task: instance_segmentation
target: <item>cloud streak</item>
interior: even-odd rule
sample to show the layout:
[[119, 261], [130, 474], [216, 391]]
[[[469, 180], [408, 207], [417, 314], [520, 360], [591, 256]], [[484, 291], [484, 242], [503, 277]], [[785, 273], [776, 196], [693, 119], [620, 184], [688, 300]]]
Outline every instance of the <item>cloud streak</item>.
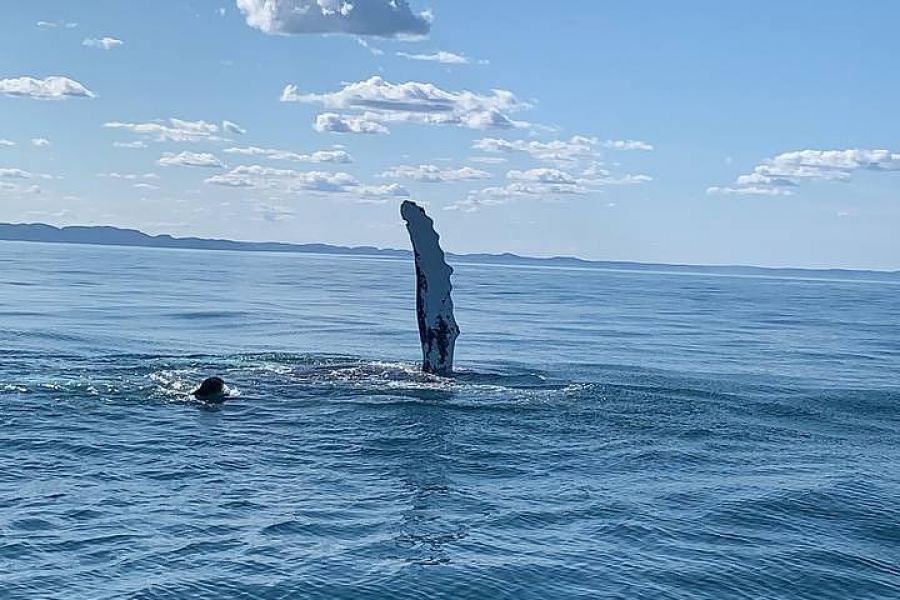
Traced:
[[43, 100], [63, 100], [71, 98], [95, 98], [95, 94], [80, 83], [67, 77], [57, 76], [52, 76], [42, 79], [27, 77], [0, 79], [0, 93], [12, 97], [19, 97]]
[[403, 165], [393, 167], [379, 175], [383, 178], [406, 179], [422, 183], [439, 183], [485, 179], [489, 179], [492, 175], [485, 171], [467, 167], [455, 169], [443, 169], [434, 165], [420, 165], [416, 166]]
[[[106, 122], [103, 127], [111, 129], [121, 129], [158, 142], [188, 142], [211, 141], [224, 141], [219, 134], [224, 133], [239, 133], [243, 130], [233, 122], [225, 121], [222, 126], [204, 121], [187, 121], [174, 118], [141, 123], [115, 122]], [[134, 145], [129, 147], [140, 147]]]
[[37, 185], [23, 185], [16, 183], [11, 183], [3, 181], [0, 181], [0, 194], [6, 195], [17, 196], [39, 194], [42, 192], [41, 188]]
[[252, 146], [249, 147], [235, 147], [224, 149], [225, 153], [247, 156], [260, 156], [275, 160], [279, 160], [310, 163], [329, 163], [348, 164], [353, 162], [352, 156], [344, 150], [323, 150], [314, 152], [310, 154], [302, 154], [281, 150], [256, 147]]
[[403, 52], [397, 52], [396, 55], [402, 57], [412, 60], [419, 61], [436, 62], [449, 65], [467, 65], [476, 62], [479, 64], [489, 64], [488, 60], [480, 60], [476, 61], [464, 55], [447, 51], [438, 51], [430, 54], [414, 54]]
[[30, 172], [17, 168], [0, 168], [0, 178], [23, 179], [30, 179], [34, 176]]
[[601, 149], [632, 150], [641, 150], [648, 151], [653, 150], [653, 146], [645, 142], [633, 140], [601, 140], [595, 137], [590, 137], [577, 135], [567, 140], [555, 140], [544, 142], [533, 140], [510, 140], [494, 138], [485, 138], [478, 140], [474, 143], [473, 148], [484, 152], [502, 154], [512, 154], [519, 153], [526, 154], [539, 161], [555, 163], [567, 163], [591, 159], [599, 155]]
[[119, 148], [137, 149], [141, 148], [145, 148], [148, 146], [145, 142], [138, 140], [139, 141], [127, 142], [114, 142], [112, 146]]
[[154, 173], [135, 174], [127, 173], [110, 172], [108, 173], [99, 173], [97, 176], [99, 177], [132, 181], [144, 179], [145, 180], [158, 180], [159, 176]]
[[218, 158], [209, 153], [197, 153], [185, 151], [177, 154], [169, 152], [165, 153], [157, 162], [160, 166], [164, 166], [168, 167], [175, 166], [206, 168], [224, 168], [225, 166]]
[[633, 151], [631, 150], [646, 151], [652, 151], [655, 149], [653, 145], [639, 140], [606, 140], [600, 143], [606, 149], [620, 150]]
[[82, 45], [92, 48], [107, 50], [122, 46], [125, 43], [121, 40], [116, 38], [106, 36], [102, 38], [85, 38], [82, 43]]
[[222, 122], [222, 130], [227, 133], [238, 135], [242, 135], [246, 134], [246, 130], [237, 124], [231, 121], [226, 120]]
[[78, 24], [73, 22], [59, 21], [52, 22], [40, 20], [36, 24], [39, 29], [47, 30], [61, 28], [72, 29], [78, 27]]
[[398, 184], [370, 186], [362, 184], [353, 176], [343, 172], [303, 171], [288, 169], [279, 169], [257, 165], [240, 165], [225, 173], [211, 177], [206, 180], [207, 184], [227, 187], [260, 190], [278, 193], [293, 194], [306, 192], [324, 195], [337, 195], [361, 199], [372, 199], [376, 200], [394, 198], [409, 197], [409, 190]]
[[471, 192], [467, 198], [451, 205], [446, 209], [467, 212], [474, 212], [486, 206], [495, 206], [504, 204], [520, 199], [535, 199], [539, 200], [569, 196], [585, 196], [598, 192], [604, 187], [613, 186], [642, 184], [653, 180], [647, 175], [631, 175], [615, 176], [605, 170], [593, 167], [580, 173], [574, 173], [555, 168], [541, 168], [524, 170], [511, 170], [507, 172], [508, 183], [503, 186], [493, 186]]

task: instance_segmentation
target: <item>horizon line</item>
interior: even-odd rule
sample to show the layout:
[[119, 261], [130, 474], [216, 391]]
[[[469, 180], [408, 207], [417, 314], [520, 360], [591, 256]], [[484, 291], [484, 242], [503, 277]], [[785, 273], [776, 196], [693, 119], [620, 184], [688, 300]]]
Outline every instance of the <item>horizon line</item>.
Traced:
[[[39, 222], [24, 222], [18, 223], [0, 222], [0, 227], [43, 227], [62, 232], [73, 229], [85, 230], [96, 229], [112, 230], [123, 233], [137, 234], [151, 241], [170, 240], [175, 243], [227, 244], [237, 246], [232, 248], [219, 248], [180, 246], [183, 249], [254, 252], [313, 253], [308, 248], [313, 246], [350, 251], [355, 254], [372, 256], [388, 253], [412, 255], [410, 250], [368, 245], [349, 246], [324, 242], [295, 242], [240, 240], [191, 236], [180, 237], [165, 233], [151, 234], [138, 229], [113, 225], [79, 225], [75, 224], [58, 226]], [[585, 266], [596, 265], [600, 266], [619, 265], [623, 266], [710, 269], [750, 269], [770, 271], [799, 271], [819, 273], [834, 272], [882, 274], [889, 275], [900, 275], [900, 269], [890, 269], [831, 267], [766, 266], [749, 264], [673, 263], [629, 260], [591, 259], [568, 255], [536, 256], [522, 255], [511, 252], [471, 252], [467, 253], [445, 252], [450, 256], [466, 260], [482, 258], [524, 262], [542, 262], [561, 261], [581, 263]], [[5, 237], [0, 230], [0, 241], [47, 243], [67, 243], [81, 245], [134, 247], [151, 247], [177, 249], [179, 246], [153, 245], [136, 243], [75, 240], [24, 239]], [[270, 246], [274, 248], [256, 248], [252, 246]]]

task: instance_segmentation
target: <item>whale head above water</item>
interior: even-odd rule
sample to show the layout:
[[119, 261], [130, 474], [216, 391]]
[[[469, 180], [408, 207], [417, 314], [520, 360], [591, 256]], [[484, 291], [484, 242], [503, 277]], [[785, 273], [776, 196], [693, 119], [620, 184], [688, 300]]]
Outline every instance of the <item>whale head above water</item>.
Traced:
[[224, 380], [219, 377], [211, 377], [204, 380], [198, 389], [194, 390], [191, 394], [198, 400], [208, 403], [222, 403], [229, 395], [229, 389], [225, 384]]

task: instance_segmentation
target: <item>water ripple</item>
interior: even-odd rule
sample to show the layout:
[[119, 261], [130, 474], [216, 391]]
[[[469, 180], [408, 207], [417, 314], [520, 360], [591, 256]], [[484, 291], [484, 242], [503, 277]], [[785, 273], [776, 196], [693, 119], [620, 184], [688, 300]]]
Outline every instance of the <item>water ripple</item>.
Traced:
[[[900, 311], [892, 285], [528, 269], [461, 265], [457, 271], [459, 316], [464, 332], [458, 376], [446, 379], [418, 372], [406, 263], [326, 258], [59, 247], [45, 250], [28, 245], [0, 257], [8, 271], [0, 308], [4, 335], [0, 350], [0, 598], [182, 599], [393, 598], [594, 599], [883, 599], [900, 597], [900, 389], [897, 385]], [[188, 395], [200, 380], [216, 373], [237, 391], [222, 407], [208, 408]]]

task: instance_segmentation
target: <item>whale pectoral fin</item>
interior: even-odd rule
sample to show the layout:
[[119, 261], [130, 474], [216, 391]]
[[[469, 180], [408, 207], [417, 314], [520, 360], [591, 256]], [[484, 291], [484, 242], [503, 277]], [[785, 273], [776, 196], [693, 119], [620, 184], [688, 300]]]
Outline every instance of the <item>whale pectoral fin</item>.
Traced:
[[405, 222], [411, 239], [415, 261], [417, 286], [416, 301], [417, 318], [423, 355], [422, 367], [424, 372], [445, 375], [452, 375], [455, 344], [459, 331], [453, 311], [451, 276], [454, 270], [446, 263], [444, 251], [440, 248], [439, 237], [434, 229], [433, 221], [420, 206], [410, 201], [404, 201], [401, 206], [401, 215]]

